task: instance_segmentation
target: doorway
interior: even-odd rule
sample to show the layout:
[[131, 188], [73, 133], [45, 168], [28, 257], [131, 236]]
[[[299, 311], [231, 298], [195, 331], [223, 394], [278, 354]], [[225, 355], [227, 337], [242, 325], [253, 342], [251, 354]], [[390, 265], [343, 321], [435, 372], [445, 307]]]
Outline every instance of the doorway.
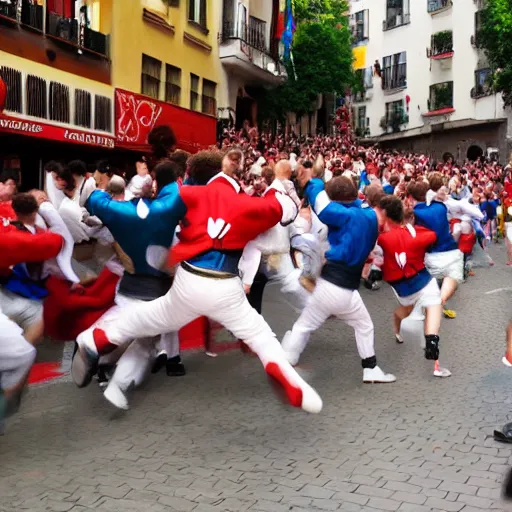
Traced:
[[242, 129], [244, 121], [248, 121], [251, 126], [253, 125], [253, 105], [254, 101], [251, 97], [246, 97], [238, 96], [236, 106], [236, 121], [235, 126], [237, 130]]
[[468, 160], [472, 161], [476, 161], [479, 158], [483, 156], [483, 150], [480, 146], [476, 145], [472, 145], [468, 148], [467, 152], [467, 156]]

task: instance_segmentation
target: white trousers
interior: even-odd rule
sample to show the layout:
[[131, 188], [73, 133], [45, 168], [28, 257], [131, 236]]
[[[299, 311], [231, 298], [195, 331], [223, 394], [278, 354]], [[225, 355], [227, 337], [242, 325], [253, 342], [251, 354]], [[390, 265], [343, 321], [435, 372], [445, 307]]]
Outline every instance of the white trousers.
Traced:
[[279, 255], [280, 259], [278, 269], [269, 269], [267, 264], [263, 262], [260, 269], [264, 273], [271, 283], [275, 283], [280, 285], [281, 292], [286, 296], [290, 298], [293, 304], [301, 309], [304, 308], [311, 294], [301, 285], [299, 280], [302, 274], [302, 270], [295, 267], [289, 253]]
[[289, 367], [282, 348], [268, 324], [250, 305], [245, 295], [241, 280], [237, 277], [226, 279], [213, 279], [193, 274], [179, 266], [172, 287], [166, 295], [150, 302], [144, 302], [123, 308], [117, 321], [102, 327], [111, 343], [121, 345], [134, 338], [146, 338], [169, 332], [176, 332], [184, 326], [199, 317], [206, 316], [219, 323], [234, 334], [236, 338], [243, 339], [250, 349], [258, 355], [264, 366], [269, 362], [276, 362], [285, 368]]
[[0, 389], [9, 389], [21, 383], [26, 377], [36, 357], [36, 349], [23, 337], [23, 330], [0, 311]]
[[358, 351], [362, 360], [375, 356], [374, 343], [374, 325], [358, 291], [341, 288], [321, 278], [317, 282], [315, 289], [306, 307], [294, 325], [286, 344], [298, 354], [302, 353], [308, 343], [311, 333], [321, 327], [329, 317], [334, 316], [343, 321], [354, 329]]
[[[124, 391], [133, 386], [137, 387], [141, 385], [149, 372], [158, 352], [162, 350], [166, 351], [169, 358], [179, 355], [179, 340], [177, 331], [157, 336], [136, 338], [127, 348], [123, 347], [101, 358], [100, 364], [117, 364], [115, 371], [110, 382], [112, 382]], [[147, 302], [127, 297], [121, 294], [116, 294], [116, 304], [100, 318], [94, 327], [105, 329], [110, 325], [120, 322], [125, 308], [136, 307]]]

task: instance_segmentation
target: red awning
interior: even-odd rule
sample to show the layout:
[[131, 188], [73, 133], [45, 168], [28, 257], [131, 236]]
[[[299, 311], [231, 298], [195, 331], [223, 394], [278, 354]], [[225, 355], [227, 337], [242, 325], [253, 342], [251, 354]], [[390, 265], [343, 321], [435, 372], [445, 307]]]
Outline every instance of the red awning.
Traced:
[[97, 147], [101, 147], [107, 149], [113, 149], [115, 145], [115, 141], [114, 137], [81, 130], [76, 130], [72, 128], [68, 128], [15, 117], [3, 114], [0, 114], [0, 133], [8, 133], [28, 136], [38, 138]]

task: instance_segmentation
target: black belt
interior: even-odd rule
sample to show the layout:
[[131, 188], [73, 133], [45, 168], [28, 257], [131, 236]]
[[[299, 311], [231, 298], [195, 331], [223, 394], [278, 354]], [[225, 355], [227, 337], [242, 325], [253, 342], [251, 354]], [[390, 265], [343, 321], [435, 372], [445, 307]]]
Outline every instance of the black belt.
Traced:
[[185, 270], [195, 275], [212, 279], [231, 279], [239, 276], [226, 272], [218, 271], [214, 270], [204, 269], [194, 266], [187, 262], [182, 262], [181, 267]]

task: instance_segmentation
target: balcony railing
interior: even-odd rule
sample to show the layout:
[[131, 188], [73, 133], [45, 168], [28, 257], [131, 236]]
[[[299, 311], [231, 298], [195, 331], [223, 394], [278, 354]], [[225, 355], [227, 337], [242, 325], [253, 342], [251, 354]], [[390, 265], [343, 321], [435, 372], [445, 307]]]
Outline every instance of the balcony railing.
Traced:
[[403, 88], [407, 86], [407, 63], [402, 63], [395, 66], [388, 67], [382, 70], [382, 90], [389, 90]]
[[44, 7], [41, 5], [23, 5], [21, 16], [21, 23], [26, 26], [30, 27], [38, 31], [43, 31], [43, 27]]
[[389, 17], [383, 21], [383, 31], [391, 30], [391, 29], [411, 23], [410, 22], [410, 14], [400, 14], [394, 15]]
[[453, 54], [453, 35], [452, 31], [442, 31], [444, 32], [439, 32], [431, 36], [431, 46], [428, 52], [428, 57], [432, 58], [441, 56], [446, 55]]
[[258, 23], [258, 24], [249, 22], [248, 24], [244, 22], [240, 23], [226, 22], [223, 24], [222, 43], [232, 39], [239, 39], [254, 48], [268, 54], [269, 50], [266, 40], [265, 25]]
[[483, 85], [479, 84], [474, 87], [470, 90], [470, 95], [472, 99], [476, 99], [488, 96], [493, 94], [493, 91], [489, 84], [485, 84]]
[[17, 16], [17, 11], [16, 6], [15, 4], [11, 4], [1, 3], [0, 1], [0, 16], [14, 20], [16, 20]]
[[[80, 23], [74, 18], [67, 18], [48, 10], [46, 20], [46, 27], [45, 34], [76, 47], [80, 54], [83, 50], [104, 57], [108, 57], [108, 36], [99, 32], [95, 31]], [[21, 26], [30, 28], [40, 32], [44, 31], [44, 7], [39, 5], [33, 5], [23, 2], [20, 14], [20, 18], [17, 17], [18, 13], [15, 4], [7, 4], [0, 1], [0, 18], [8, 18], [17, 24], [19, 21]]]
[[429, 13], [434, 13], [452, 6], [452, 0], [428, 0], [427, 7], [428, 14]]

